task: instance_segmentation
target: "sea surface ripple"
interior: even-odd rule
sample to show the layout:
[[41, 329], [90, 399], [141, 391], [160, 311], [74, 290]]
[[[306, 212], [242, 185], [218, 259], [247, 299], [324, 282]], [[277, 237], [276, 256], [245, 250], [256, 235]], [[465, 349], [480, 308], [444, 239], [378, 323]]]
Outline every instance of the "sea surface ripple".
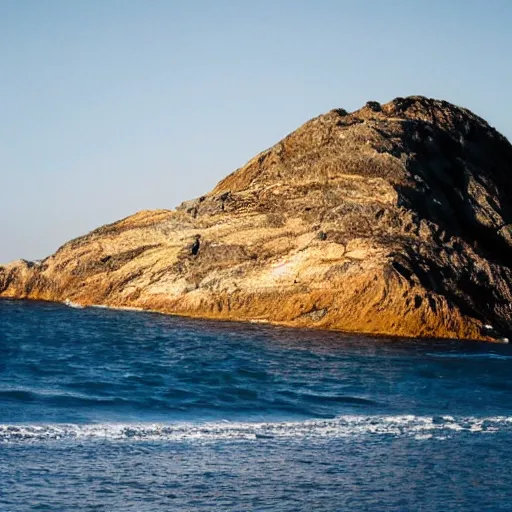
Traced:
[[281, 328], [255, 324], [200, 321], [156, 314], [93, 308], [78, 309], [50, 303], [1, 300], [0, 309], [0, 512], [40, 510], [186, 510], [327, 510], [512, 510], [509, 477], [512, 466], [512, 346], [440, 340], [404, 340]]

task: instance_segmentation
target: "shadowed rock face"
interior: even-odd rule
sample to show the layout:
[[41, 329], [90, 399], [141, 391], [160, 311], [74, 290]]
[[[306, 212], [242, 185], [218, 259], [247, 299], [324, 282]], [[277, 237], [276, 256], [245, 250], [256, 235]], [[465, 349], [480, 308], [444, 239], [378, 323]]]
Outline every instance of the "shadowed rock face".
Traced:
[[174, 211], [144, 211], [71, 241], [40, 263], [18, 261], [0, 268], [0, 296], [134, 307], [192, 316], [228, 319], [268, 321], [282, 324], [404, 336], [421, 336], [490, 339], [508, 335], [512, 325], [512, 147], [502, 135], [469, 111], [444, 102], [420, 97], [407, 97], [383, 105], [373, 102], [351, 114], [339, 108], [313, 119], [221, 181], [214, 190], [202, 198], [185, 202]]

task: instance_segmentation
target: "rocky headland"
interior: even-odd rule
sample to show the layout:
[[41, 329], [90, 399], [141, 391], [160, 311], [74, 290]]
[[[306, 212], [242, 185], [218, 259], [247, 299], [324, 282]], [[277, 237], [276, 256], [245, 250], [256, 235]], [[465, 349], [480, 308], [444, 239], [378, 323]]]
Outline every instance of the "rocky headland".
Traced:
[[66, 243], [56, 253], [40, 262], [17, 261], [0, 268], [0, 297], [69, 301], [79, 304], [139, 308], [195, 317], [273, 322], [278, 324], [400, 336], [487, 339], [504, 339], [512, 330], [512, 146], [500, 133], [469, 111], [446, 102], [420, 97], [398, 98], [384, 105], [372, 101], [352, 114], [339, 108], [313, 119], [221, 181], [208, 195], [181, 204], [176, 210], [143, 211]]

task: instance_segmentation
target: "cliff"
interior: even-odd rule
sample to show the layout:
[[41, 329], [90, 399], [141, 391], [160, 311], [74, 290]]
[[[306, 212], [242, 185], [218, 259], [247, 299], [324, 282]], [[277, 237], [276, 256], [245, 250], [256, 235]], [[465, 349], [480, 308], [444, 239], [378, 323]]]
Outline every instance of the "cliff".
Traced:
[[512, 324], [512, 147], [502, 135], [470, 111], [442, 101], [410, 96], [381, 105], [373, 101], [351, 114], [339, 108], [313, 119], [221, 181], [210, 194], [184, 203], [175, 210], [144, 211], [64, 244], [56, 253], [40, 262], [17, 261], [0, 268], [0, 297], [27, 298], [141, 308], [176, 314], [210, 318], [266, 321], [288, 325], [403, 336], [490, 339], [509, 335]]

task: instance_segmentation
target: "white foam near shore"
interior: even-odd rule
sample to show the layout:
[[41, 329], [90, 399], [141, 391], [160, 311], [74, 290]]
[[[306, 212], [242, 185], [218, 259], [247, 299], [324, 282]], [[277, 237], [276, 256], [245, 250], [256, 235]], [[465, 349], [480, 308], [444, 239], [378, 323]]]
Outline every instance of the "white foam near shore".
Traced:
[[83, 305], [74, 302], [69, 299], [65, 299], [67, 300], [64, 300], [63, 304], [69, 307], [76, 309], [83, 309], [84, 307]]
[[229, 440], [297, 439], [301, 440], [312, 439], [391, 435], [398, 437], [411, 437], [418, 440], [435, 439], [444, 439], [448, 436], [460, 433], [481, 433], [490, 434], [502, 431], [512, 432], [512, 417], [507, 416], [485, 417], [455, 417], [447, 416], [433, 417], [408, 415], [410, 416], [344, 416], [327, 420], [308, 420], [300, 422], [219, 422], [160, 424], [156, 423], [120, 424], [96, 424], [84, 425], [68, 424], [28, 425], [8, 424], [0, 425], [0, 443], [39, 442], [65, 440], [148, 441], [203, 442]]
[[154, 311], [146, 310], [144, 309], [139, 307], [125, 306], [112, 306], [101, 304], [93, 304], [89, 307], [100, 309], [118, 310], [123, 311], [139, 311], [148, 312], [152, 312]]

